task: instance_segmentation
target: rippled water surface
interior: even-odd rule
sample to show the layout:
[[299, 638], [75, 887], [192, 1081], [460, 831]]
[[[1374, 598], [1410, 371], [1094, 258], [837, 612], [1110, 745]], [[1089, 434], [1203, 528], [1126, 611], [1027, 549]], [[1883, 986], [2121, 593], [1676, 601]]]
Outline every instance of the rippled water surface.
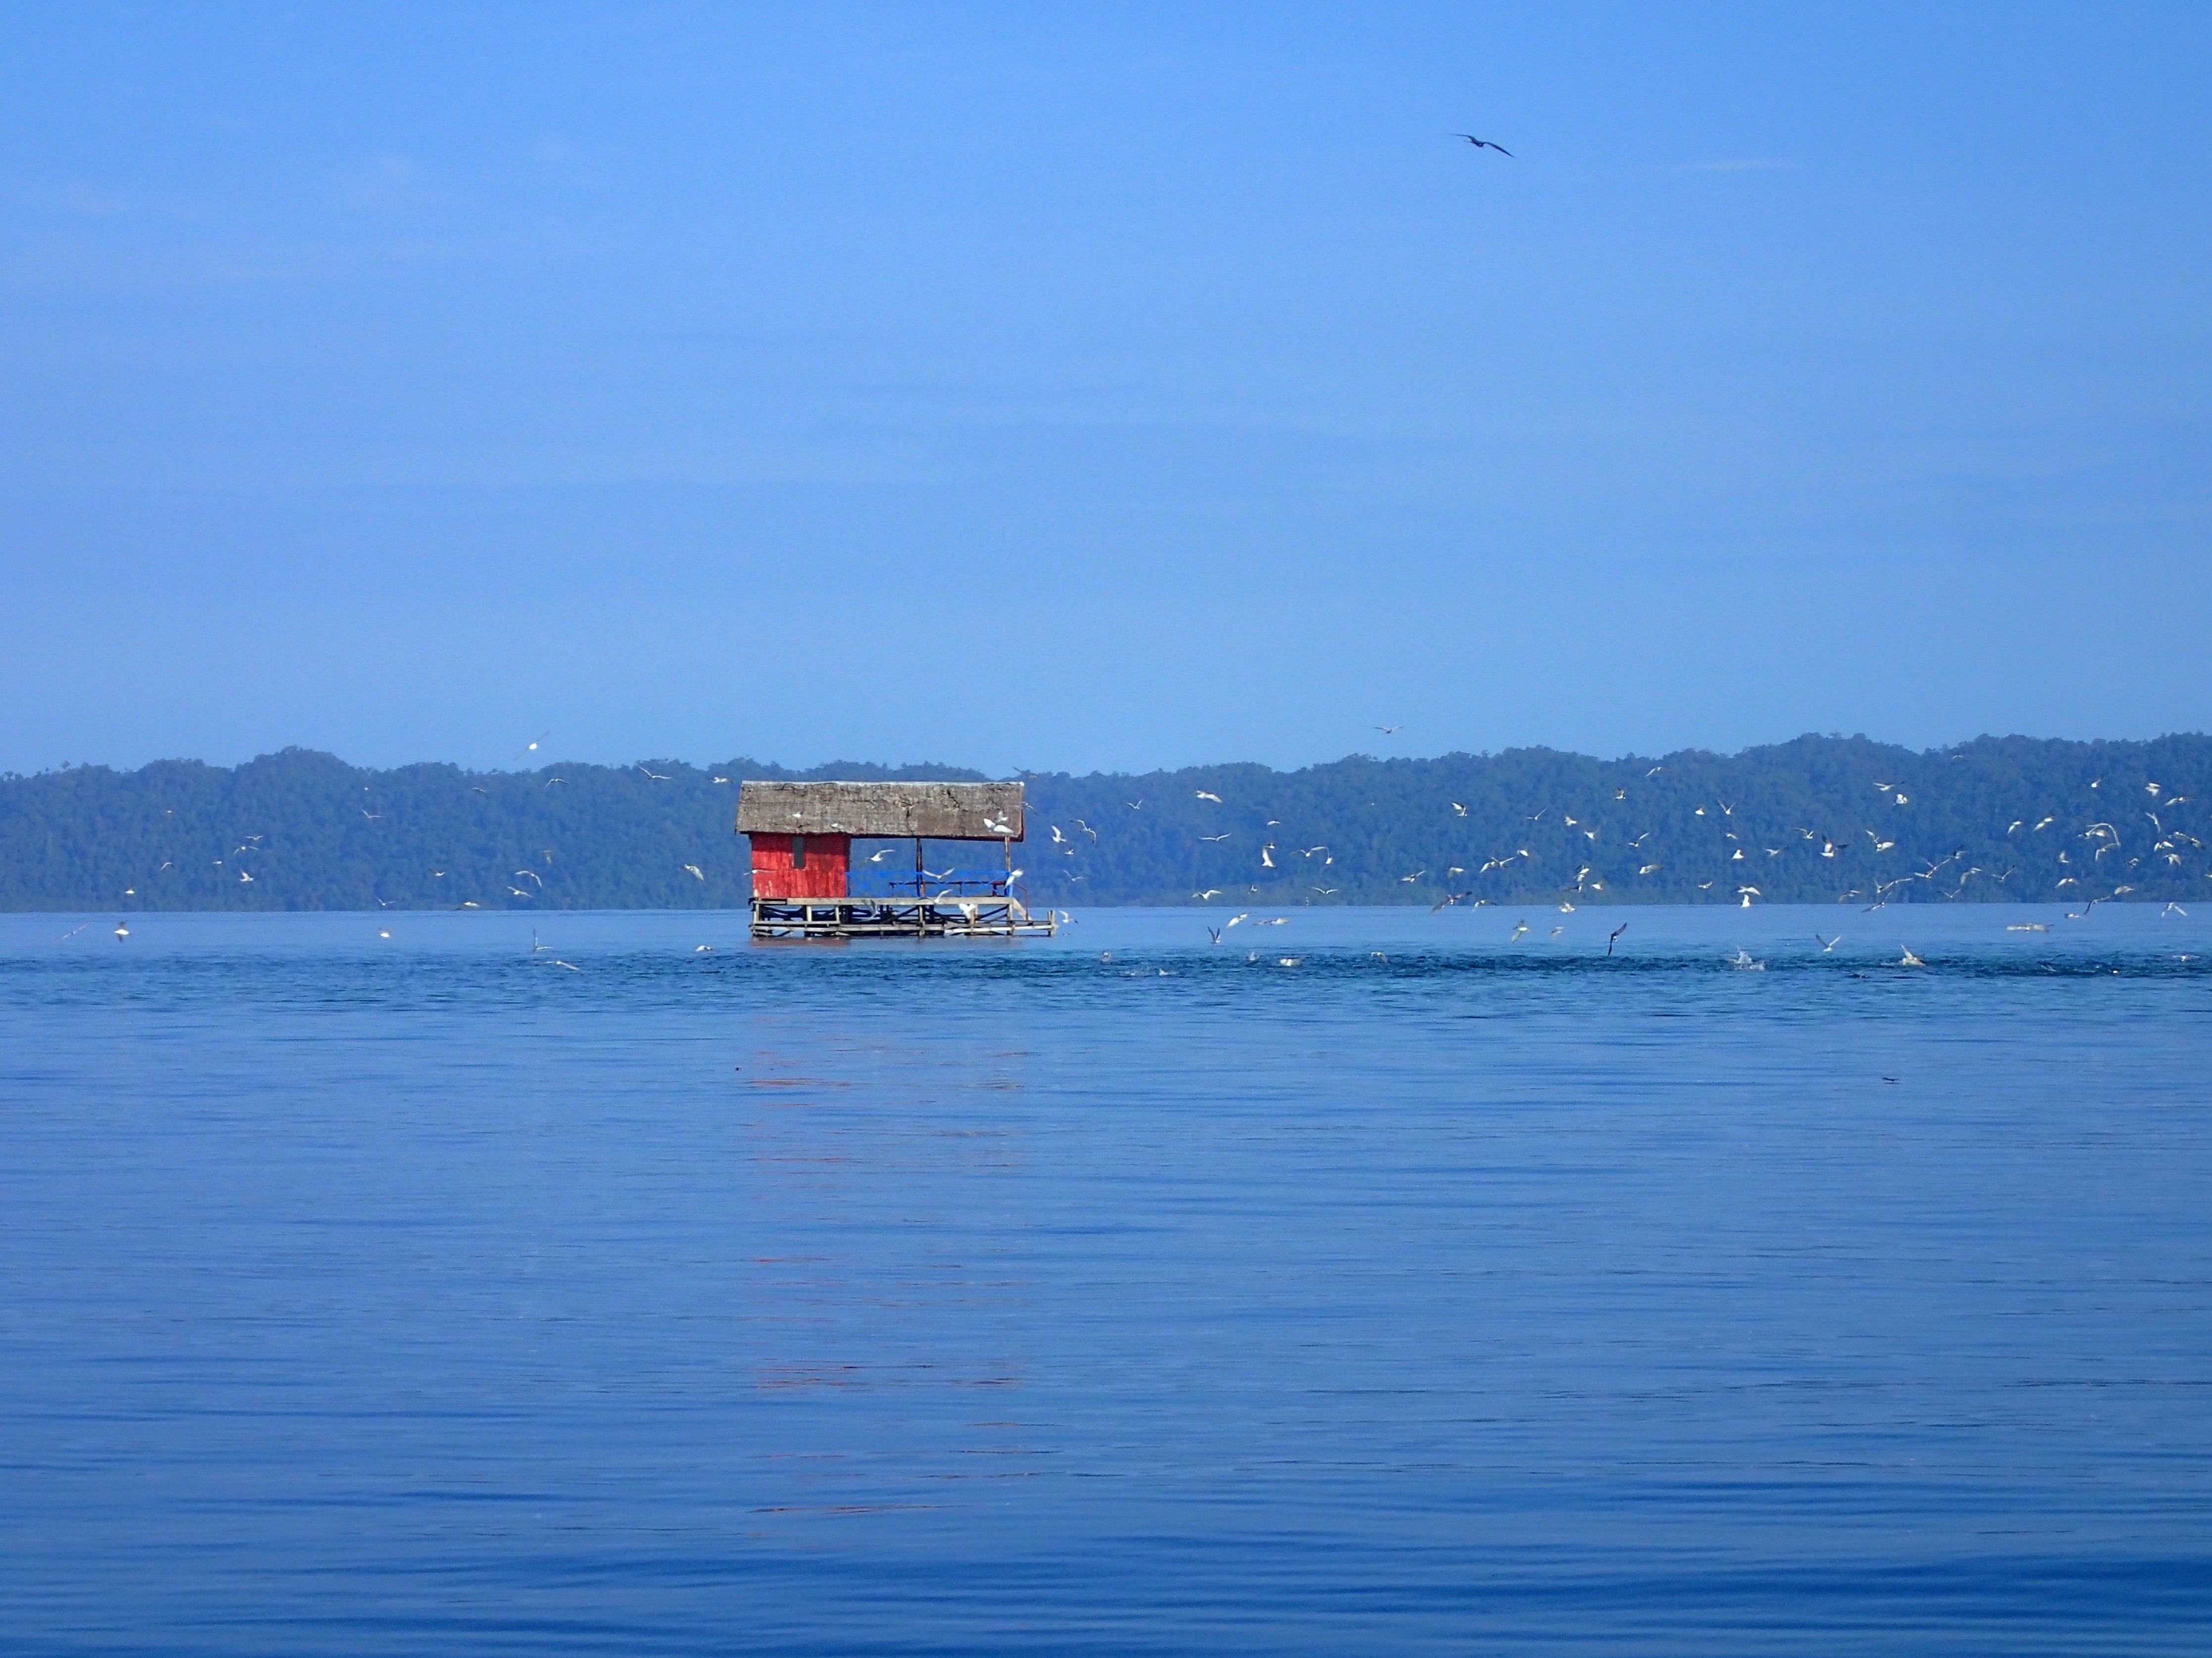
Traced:
[[0, 1627], [20, 1652], [2166, 1652], [2208, 1645], [2212, 1578], [2212, 926], [2173, 914], [1893, 906], [1887, 911], [1533, 911], [1517, 943], [1512, 911], [1262, 911], [1212, 945], [1196, 911], [1087, 913], [1057, 942], [751, 947], [729, 915], [185, 917], [0, 917]]

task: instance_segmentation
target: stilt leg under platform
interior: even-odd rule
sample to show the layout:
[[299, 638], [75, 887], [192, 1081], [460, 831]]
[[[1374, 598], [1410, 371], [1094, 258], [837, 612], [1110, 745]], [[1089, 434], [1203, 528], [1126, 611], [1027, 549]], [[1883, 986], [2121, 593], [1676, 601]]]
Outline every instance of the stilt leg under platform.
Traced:
[[1001, 895], [963, 899], [869, 897], [805, 899], [754, 899], [750, 931], [756, 938], [1054, 936], [1057, 930], [1057, 914], [1049, 909], [1042, 918], [1032, 914], [1019, 899]]

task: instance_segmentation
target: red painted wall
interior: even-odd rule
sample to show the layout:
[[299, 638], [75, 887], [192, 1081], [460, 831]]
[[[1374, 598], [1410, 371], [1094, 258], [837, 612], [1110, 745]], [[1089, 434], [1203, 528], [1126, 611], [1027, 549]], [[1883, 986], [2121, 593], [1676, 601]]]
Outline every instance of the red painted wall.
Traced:
[[[753, 894], [757, 897], [778, 899], [836, 898], [847, 896], [851, 837], [843, 835], [789, 836], [757, 834], [750, 837]], [[805, 868], [794, 868], [793, 841], [805, 841]]]

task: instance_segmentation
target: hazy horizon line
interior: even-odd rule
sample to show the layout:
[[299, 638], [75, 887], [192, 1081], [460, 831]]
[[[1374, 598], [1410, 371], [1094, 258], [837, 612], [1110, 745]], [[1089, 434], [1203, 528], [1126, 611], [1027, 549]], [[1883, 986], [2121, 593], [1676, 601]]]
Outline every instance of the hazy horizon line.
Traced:
[[2170, 729], [2149, 737], [2053, 737], [2013, 731], [2001, 735], [1989, 732], [1923, 749], [1863, 733], [1812, 732], [1723, 751], [1689, 744], [1647, 753], [1632, 751], [1610, 756], [1540, 742], [1509, 746], [1493, 750], [1448, 749], [1433, 754], [1377, 754], [1363, 750], [1286, 767], [1252, 759], [1215, 759], [1139, 770], [1095, 767], [1087, 771], [1021, 767], [1001, 771], [950, 759], [870, 760], [846, 755], [805, 765], [739, 753], [720, 761], [700, 762], [673, 755], [651, 754], [619, 761], [568, 757], [550, 759], [534, 767], [471, 766], [459, 760], [428, 758], [383, 765], [360, 764], [311, 744], [291, 744], [228, 764], [185, 755], [159, 757], [131, 767], [106, 761], [64, 761], [33, 772], [0, 771], [0, 781], [25, 781], [92, 769], [125, 775], [166, 765], [198, 765], [229, 772], [297, 753], [327, 758], [352, 771], [390, 772], [424, 766], [447, 766], [470, 776], [533, 776], [560, 765], [625, 771], [649, 764], [678, 765], [704, 773], [744, 760], [789, 772], [820, 771], [842, 765], [880, 771], [958, 771], [1007, 781], [1049, 777], [1148, 777], [1235, 767], [1251, 768], [1285, 776], [1360, 761], [1376, 764], [1430, 764], [1456, 759], [1484, 760], [1529, 753], [1548, 753], [1608, 765], [1689, 756], [1725, 760], [1808, 741], [1867, 744], [1923, 758], [1966, 751], [1984, 743], [2068, 743], [2087, 747], [2145, 745], [2179, 739], [2205, 737], [2202, 729]]

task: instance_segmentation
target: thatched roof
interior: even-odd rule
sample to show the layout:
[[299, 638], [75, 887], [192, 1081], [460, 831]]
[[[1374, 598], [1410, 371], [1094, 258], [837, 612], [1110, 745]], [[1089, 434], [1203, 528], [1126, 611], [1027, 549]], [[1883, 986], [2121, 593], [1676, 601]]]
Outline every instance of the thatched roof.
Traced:
[[741, 783], [736, 826], [738, 833], [844, 834], [867, 837], [993, 840], [1024, 838], [1024, 802], [1022, 783], [970, 783], [776, 782], [747, 781]]

